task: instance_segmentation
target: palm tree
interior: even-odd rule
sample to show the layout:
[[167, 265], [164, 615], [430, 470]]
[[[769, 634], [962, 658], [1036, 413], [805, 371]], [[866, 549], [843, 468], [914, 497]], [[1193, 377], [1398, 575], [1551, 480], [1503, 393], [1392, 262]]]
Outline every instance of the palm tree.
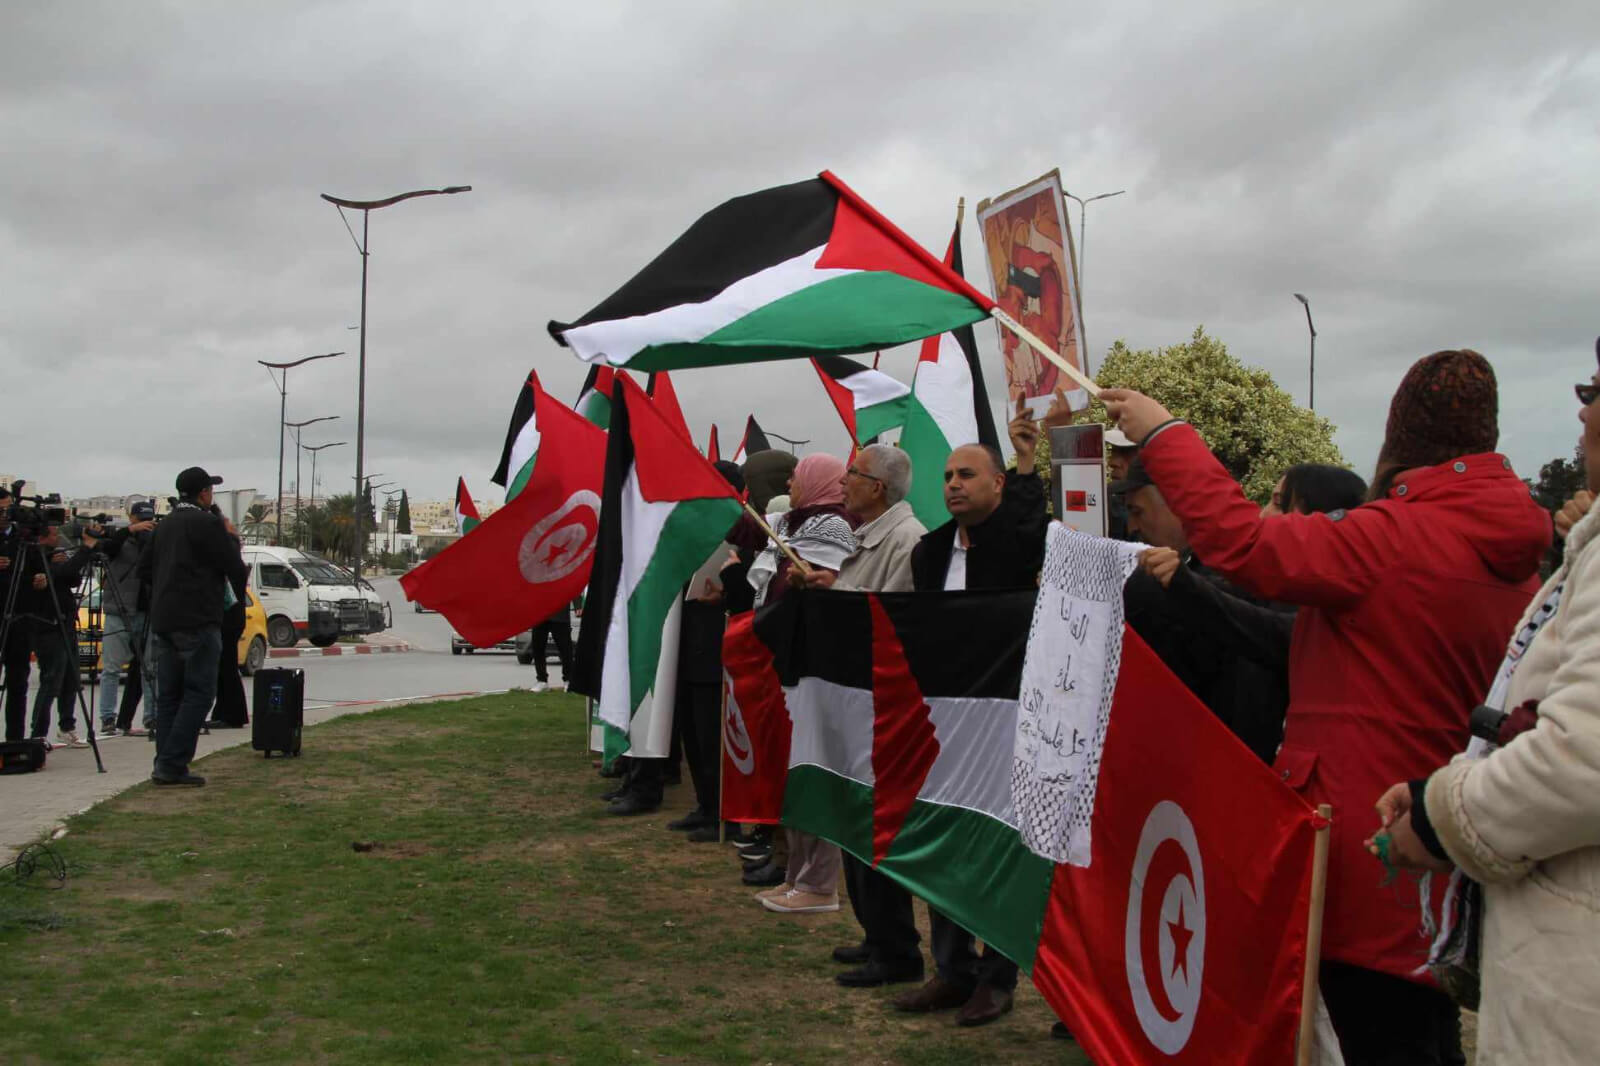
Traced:
[[352, 493], [326, 497], [321, 506], [306, 508], [304, 518], [306, 537], [310, 550], [323, 554], [336, 562], [347, 563], [354, 557], [355, 499]]
[[246, 539], [253, 543], [261, 543], [276, 532], [275, 520], [268, 517], [272, 510], [270, 505], [263, 501], [258, 501], [250, 505], [245, 514], [242, 532]]

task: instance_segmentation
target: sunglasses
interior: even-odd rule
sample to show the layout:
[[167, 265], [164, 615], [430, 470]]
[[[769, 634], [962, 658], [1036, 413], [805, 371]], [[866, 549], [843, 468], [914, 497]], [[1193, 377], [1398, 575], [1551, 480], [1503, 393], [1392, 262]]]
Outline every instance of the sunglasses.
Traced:
[[1581, 404], [1586, 407], [1594, 403], [1600, 395], [1600, 384], [1592, 383], [1583, 383], [1575, 385], [1575, 393]]

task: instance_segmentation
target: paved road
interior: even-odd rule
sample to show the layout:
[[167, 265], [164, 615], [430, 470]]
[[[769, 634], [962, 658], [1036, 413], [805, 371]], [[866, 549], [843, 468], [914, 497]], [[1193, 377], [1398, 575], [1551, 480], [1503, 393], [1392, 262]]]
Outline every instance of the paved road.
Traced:
[[[512, 654], [480, 652], [456, 657], [449, 652], [450, 625], [438, 614], [415, 615], [394, 579], [377, 579], [375, 588], [393, 603], [395, 624], [391, 632], [412, 644], [412, 652], [364, 656], [312, 657], [281, 661], [281, 665], [306, 671], [307, 725], [346, 714], [363, 712], [395, 702], [531, 687], [537, 677], [532, 666], [521, 666]], [[45, 771], [34, 774], [0, 777], [0, 863], [9, 859], [11, 852], [55, 826], [65, 818], [148, 778], [152, 745], [140, 738], [116, 738], [101, 745], [108, 773], [96, 773], [91, 751], [58, 749], [50, 754]], [[250, 741], [249, 729], [220, 731], [201, 737], [199, 755]], [[552, 682], [562, 683], [559, 667], [550, 666]], [[247, 699], [253, 686], [246, 680]], [[203, 761], [196, 770], [205, 773]]]

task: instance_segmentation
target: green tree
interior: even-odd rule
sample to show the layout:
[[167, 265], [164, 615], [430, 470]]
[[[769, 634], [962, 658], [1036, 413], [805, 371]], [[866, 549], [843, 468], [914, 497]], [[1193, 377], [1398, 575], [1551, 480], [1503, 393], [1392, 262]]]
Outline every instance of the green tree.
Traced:
[[276, 519], [270, 517], [271, 507], [266, 501], [258, 501], [251, 504], [245, 514], [241, 534], [252, 543], [258, 543], [276, 534]]
[[[1153, 350], [1133, 350], [1120, 340], [1114, 343], [1095, 376], [1099, 386], [1135, 389], [1157, 399], [1176, 416], [1191, 423], [1250, 498], [1264, 503], [1284, 470], [1300, 462], [1346, 465], [1332, 438], [1335, 427], [1329, 420], [1298, 406], [1265, 370], [1248, 366], [1230, 354], [1221, 341], [1206, 334], [1202, 325], [1186, 343]], [[1096, 402], [1087, 417], [1106, 422], [1104, 407]], [[1041, 468], [1047, 471], [1048, 451], [1041, 447]]]
[[307, 549], [323, 555], [334, 561], [346, 564], [354, 560], [355, 495], [342, 494], [326, 498], [320, 506], [307, 508], [304, 517]]
[[398, 516], [396, 522], [396, 533], [407, 535], [412, 533], [409, 505], [406, 490], [402, 489], [400, 498]]
[[1535, 500], [1548, 511], [1555, 513], [1578, 491], [1587, 488], [1587, 478], [1582, 445], [1576, 448], [1572, 459], [1557, 458], [1541, 467], [1538, 479], [1528, 483]]

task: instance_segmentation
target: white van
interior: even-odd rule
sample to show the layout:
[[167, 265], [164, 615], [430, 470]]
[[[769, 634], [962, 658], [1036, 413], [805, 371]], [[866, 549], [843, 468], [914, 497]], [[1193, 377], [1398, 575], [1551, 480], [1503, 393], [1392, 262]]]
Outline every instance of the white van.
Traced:
[[330, 646], [342, 635], [375, 633], [389, 627], [388, 606], [364, 579], [358, 585], [351, 572], [315, 554], [287, 548], [254, 545], [244, 547], [243, 558], [250, 570], [249, 581], [266, 612], [268, 640], [275, 647], [290, 647], [303, 637], [318, 647]]

